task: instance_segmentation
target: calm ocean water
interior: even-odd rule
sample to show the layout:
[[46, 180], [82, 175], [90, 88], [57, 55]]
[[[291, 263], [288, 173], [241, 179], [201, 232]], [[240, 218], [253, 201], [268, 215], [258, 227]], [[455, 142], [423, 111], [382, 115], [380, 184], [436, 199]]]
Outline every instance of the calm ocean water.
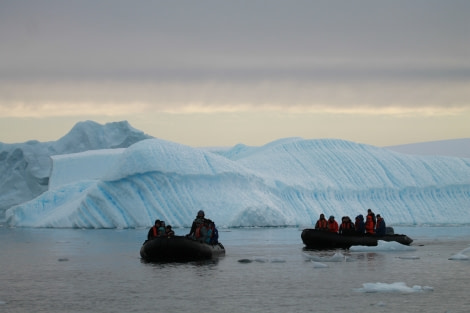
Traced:
[[[0, 312], [283, 312], [470, 312], [470, 304], [468, 286], [470, 282], [470, 260], [448, 260], [452, 256], [470, 246], [470, 227], [395, 227], [396, 233], [406, 233], [415, 240], [412, 251], [372, 251], [368, 252], [328, 251], [318, 252], [304, 251], [300, 236], [302, 230], [294, 228], [236, 229], [220, 230], [220, 237], [227, 250], [227, 255], [219, 259], [205, 262], [170, 264], [150, 264], [140, 261], [139, 250], [148, 230], [81, 230], [59, 229], [18, 229], [0, 228]], [[430, 286], [432, 290], [411, 293], [387, 292], [366, 293], [358, 290], [365, 283], [391, 283], [402, 282], [409, 286]], [[341, 252], [346, 260], [330, 263], [332, 255]], [[317, 267], [311, 259], [319, 260], [328, 267]], [[185, 234], [187, 229], [177, 229], [176, 234]]]

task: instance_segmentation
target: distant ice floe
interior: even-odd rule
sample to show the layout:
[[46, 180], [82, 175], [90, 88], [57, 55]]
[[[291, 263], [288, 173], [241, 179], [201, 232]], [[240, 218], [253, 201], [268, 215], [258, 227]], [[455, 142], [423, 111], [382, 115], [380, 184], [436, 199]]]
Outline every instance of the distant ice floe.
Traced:
[[275, 258], [271, 259], [262, 257], [256, 257], [252, 259], [239, 259], [238, 262], [246, 264], [255, 262], [258, 263], [285, 263], [286, 261], [286, 260], [279, 258]]
[[400, 244], [401, 243], [393, 242], [379, 241], [377, 246], [352, 246], [349, 250], [353, 252], [366, 252], [375, 251], [373, 252], [382, 251], [416, 251], [416, 248], [413, 247]]
[[331, 256], [320, 256], [303, 253], [304, 256], [309, 259], [314, 263], [314, 267], [329, 267], [327, 266], [322, 266], [323, 261], [324, 262], [341, 262], [346, 261], [346, 262], [350, 261], [350, 258], [344, 255], [340, 252], [338, 252]]
[[378, 282], [376, 283], [364, 283], [362, 288], [355, 289], [356, 291], [366, 293], [380, 293], [384, 292], [389, 293], [387, 292], [406, 293], [416, 293], [433, 291], [435, 288], [428, 286], [423, 286], [415, 285], [411, 287], [407, 286], [404, 282], [397, 282], [389, 284], [385, 283]]
[[400, 256], [397, 258], [401, 259], [412, 260], [420, 259], [420, 257], [419, 256], [411, 255], [409, 256]]
[[449, 260], [469, 260], [470, 258], [470, 257], [465, 254], [466, 252], [470, 252], [470, 247], [468, 248], [467, 248], [450, 257]]
[[346, 256], [340, 252], [336, 252], [334, 255], [330, 256], [319, 256], [306, 253], [302, 254], [306, 257], [314, 262], [343, 262], [346, 258]]
[[329, 267], [328, 265], [324, 263], [318, 262], [312, 260], [311, 262], [313, 263], [315, 269], [316, 268], [325, 268]]

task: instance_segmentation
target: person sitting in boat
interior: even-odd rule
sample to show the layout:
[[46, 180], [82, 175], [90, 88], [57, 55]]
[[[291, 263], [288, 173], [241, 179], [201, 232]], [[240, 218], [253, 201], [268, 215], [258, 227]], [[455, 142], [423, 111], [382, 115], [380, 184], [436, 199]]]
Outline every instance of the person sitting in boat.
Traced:
[[330, 216], [328, 220], [328, 231], [334, 233], [338, 233], [338, 224], [335, 219], [334, 216]]
[[171, 225], [167, 225], [165, 229], [165, 236], [168, 237], [173, 237], [175, 234], [173, 230], [172, 231], [172, 227]]
[[328, 230], [328, 223], [323, 213], [320, 215], [319, 221], [318, 219], [315, 225], [315, 229], [317, 230], [326, 231]]
[[213, 230], [212, 226], [213, 222], [210, 220], [206, 220], [206, 222], [204, 226], [206, 227], [207, 231], [204, 238], [204, 242], [209, 244], [211, 240], [213, 234]]
[[375, 234], [379, 236], [382, 236], [386, 234], [386, 224], [383, 218], [382, 218], [380, 214], [377, 214], [377, 220]]
[[193, 237], [194, 239], [196, 232], [197, 228], [203, 224], [205, 220], [205, 214], [203, 210], [199, 210], [195, 219], [192, 224], [190, 231], [190, 233], [185, 236], [189, 237]]
[[368, 209], [368, 214], [366, 217], [365, 227], [365, 231], [367, 235], [371, 235], [375, 234], [375, 214], [370, 210], [372, 209]]
[[355, 221], [355, 229], [357, 234], [363, 235], [365, 232], [365, 227], [364, 218], [362, 214], [356, 216]]
[[218, 229], [216, 227], [214, 222], [212, 220], [210, 223], [211, 235], [209, 243], [212, 244], [217, 244], [218, 242], [218, 237], [219, 237], [218, 233]]
[[209, 224], [210, 220], [208, 220], [204, 219], [203, 222], [197, 223], [196, 231], [194, 233], [194, 238], [199, 241], [202, 242], [209, 243], [212, 235], [212, 231], [210, 228]]
[[342, 222], [340, 226], [339, 227], [339, 234], [346, 235], [350, 235], [355, 234], [355, 229], [354, 225], [351, 220], [349, 216], [345, 216], [343, 217], [342, 218]]
[[158, 230], [158, 236], [165, 236], [166, 232], [166, 226], [164, 221], [161, 221], [160, 226]]
[[375, 229], [376, 227], [376, 216], [374, 212], [370, 209], [368, 209], [368, 216], [369, 214], [372, 218], [373, 224]]
[[159, 231], [161, 227], [161, 221], [158, 219], [157, 219], [152, 227], [149, 229], [147, 239], [149, 240], [155, 238], [159, 236]]

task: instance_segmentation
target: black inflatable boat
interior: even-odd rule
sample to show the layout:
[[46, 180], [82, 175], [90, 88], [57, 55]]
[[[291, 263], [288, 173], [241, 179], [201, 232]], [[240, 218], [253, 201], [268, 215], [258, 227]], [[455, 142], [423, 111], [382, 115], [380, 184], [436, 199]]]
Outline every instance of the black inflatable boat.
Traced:
[[220, 256], [225, 254], [225, 248], [221, 243], [213, 244], [209, 244], [184, 236], [175, 236], [171, 237], [159, 237], [145, 241], [140, 250], [141, 258], [148, 262], [171, 261], [191, 261], [209, 259]]
[[301, 236], [303, 242], [308, 249], [332, 249], [339, 248], [348, 249], [352, 246], [362, 245], [363, 246], [377, 246], [379, 240], [392, 242], [393, 241], [405, 245], [409, 245], [414, 241], [406, 235], [400, 234], [393, 234], [393, 229], [388, 231], [388, 234], [380, 236], [374, 235], [345, 235], [312, 229], [303, 229]]

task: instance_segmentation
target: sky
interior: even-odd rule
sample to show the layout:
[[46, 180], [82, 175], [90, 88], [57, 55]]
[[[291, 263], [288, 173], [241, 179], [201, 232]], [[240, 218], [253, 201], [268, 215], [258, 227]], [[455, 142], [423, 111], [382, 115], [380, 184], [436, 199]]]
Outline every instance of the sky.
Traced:
[[193, 146], [230, 146], [235, 144], [260, 145], [283, 137], [336, 138], [381, 146], [470, 137], [470, 40], [469, 1], [400, 0], [392, 1], [373, 0], [283, 1], [278, 0], [200, 1], [129, 1], [115, 0], [93, 1], [25, 0], [21, 1], [0, 1], [0, 142], [9, 143], [31, 140], [50, 141], [63, 137], [77, 121], [92, 120], [102, 123], [123, 120], [152, 136]]

